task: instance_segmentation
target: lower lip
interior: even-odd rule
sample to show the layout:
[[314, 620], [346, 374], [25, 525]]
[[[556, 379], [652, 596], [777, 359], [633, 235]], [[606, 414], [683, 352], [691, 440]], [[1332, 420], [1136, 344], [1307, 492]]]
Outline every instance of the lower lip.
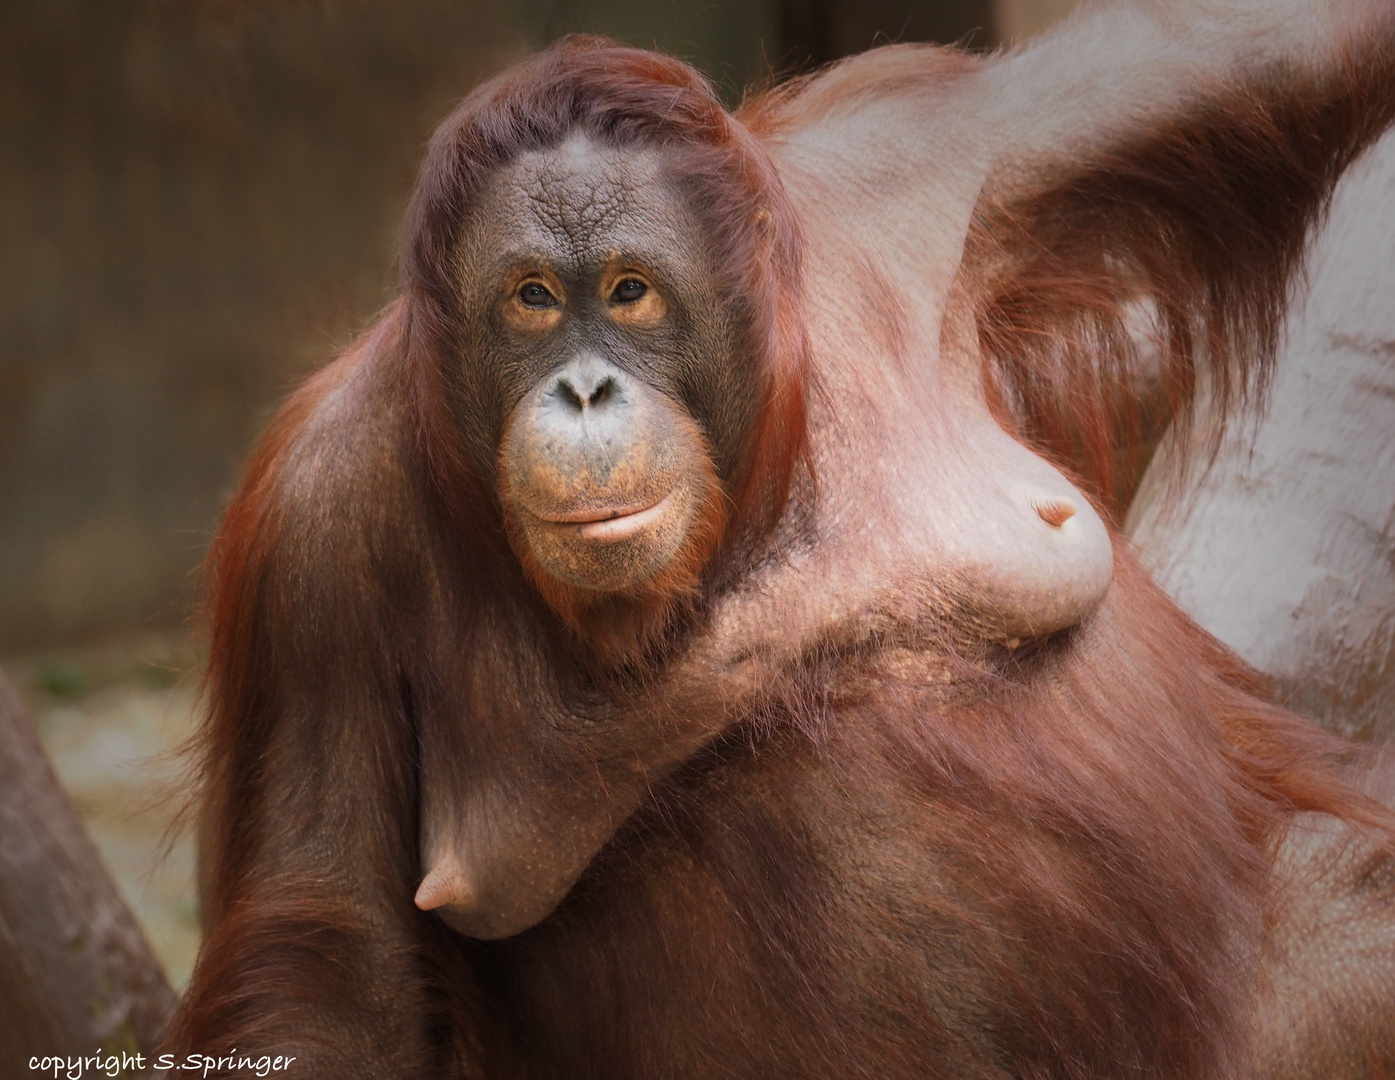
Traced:
[[674, 497], [673, 491], [658, 502], [641, 510], [604, 518], [587, 520], [573, 520], [541, 519], [555, 527], [574, 529], [581, 539], [595, 543], [612, 543], [627, 539], [650, 527], [662, 518]]

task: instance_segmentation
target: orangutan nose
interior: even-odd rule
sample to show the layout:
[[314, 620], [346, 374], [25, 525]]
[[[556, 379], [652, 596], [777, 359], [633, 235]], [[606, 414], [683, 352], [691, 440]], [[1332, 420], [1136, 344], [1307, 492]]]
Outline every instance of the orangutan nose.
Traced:
[[612, 366], [593, 357], [584, 357], [568, 362], [557, 374], [550, 395], [563, 411], [578, 414], [593, 413], [609, 404], [618, 403], [623, 400], [624, 375]]

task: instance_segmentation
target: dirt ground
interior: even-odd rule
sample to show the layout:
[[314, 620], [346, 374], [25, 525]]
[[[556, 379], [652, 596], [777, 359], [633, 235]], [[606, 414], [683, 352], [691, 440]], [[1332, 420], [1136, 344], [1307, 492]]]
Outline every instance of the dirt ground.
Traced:
[[199, 944], [192, 833], [184, 808], [189, 796], [187, 760], [177, 752], [194, 727], [200, 658], [187, 637], [172, 632], [123, 639], [85, 648], [34, 655], [0, 657], [0, 662], [20, 692], [58, 774], [123, 893], [143, 925], [151, 945], [177, 991], [186, 985]]

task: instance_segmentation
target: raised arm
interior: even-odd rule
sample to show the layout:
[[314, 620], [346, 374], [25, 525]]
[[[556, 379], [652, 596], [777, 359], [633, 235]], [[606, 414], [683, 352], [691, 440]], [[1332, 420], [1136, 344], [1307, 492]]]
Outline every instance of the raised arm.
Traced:
[[1000, 418], [1048, 455], [1070, 465], [1117, 515], [1123, 510], [1154, 435], [1195, 400], [1204, 357], [1218, 440], [1224, 420], [1241, 402], [1261, 400], [1305, 244], [1345, 167], [1395, 119], [1395, 7], [1384, 1], [1286, 2], [1143, 4], [1108, 8], [1076, 18], [1054, 35], [987, 68], [985, 136], [989, 141], [987, 179], [976, 209], [966, 260], [977, 284], [979, 331]]
[[874, 253], [918, 298], [947, 296], [956, 274], [973, 300], [989, 402], [1001, 423], [1035, 449], [1069, 468], [1118, 521], [1156, 435], [1197, 396], [1199, 359], [1209, 357], [1218, 418], [1248, 399], [1259, 401], [1304, 244], [1344, 168], [1395, 119], [1395, 7], [1383, 1], [1141, 4], [1092, 8], [1028, 48], [977, 61], [949, 50], [901, 46], [864, 54], [750, 106], [750, 121], [775, 144], [791, 188], [807, 197], [822, 235], [831, 223]]

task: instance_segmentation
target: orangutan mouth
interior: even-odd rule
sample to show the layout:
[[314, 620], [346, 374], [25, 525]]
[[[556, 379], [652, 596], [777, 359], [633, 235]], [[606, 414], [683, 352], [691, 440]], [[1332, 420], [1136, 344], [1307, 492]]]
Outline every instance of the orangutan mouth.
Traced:
[[590, 508], [547, 516], [537, 515], [539, 519], [553, 526], [574, 528], [581, 539], [597, 543], [609, 543], [627, 539], [650, 527], [663, 518], [677, 491], [671, 491], [660, 500], [651, 504], [608, 508]]

